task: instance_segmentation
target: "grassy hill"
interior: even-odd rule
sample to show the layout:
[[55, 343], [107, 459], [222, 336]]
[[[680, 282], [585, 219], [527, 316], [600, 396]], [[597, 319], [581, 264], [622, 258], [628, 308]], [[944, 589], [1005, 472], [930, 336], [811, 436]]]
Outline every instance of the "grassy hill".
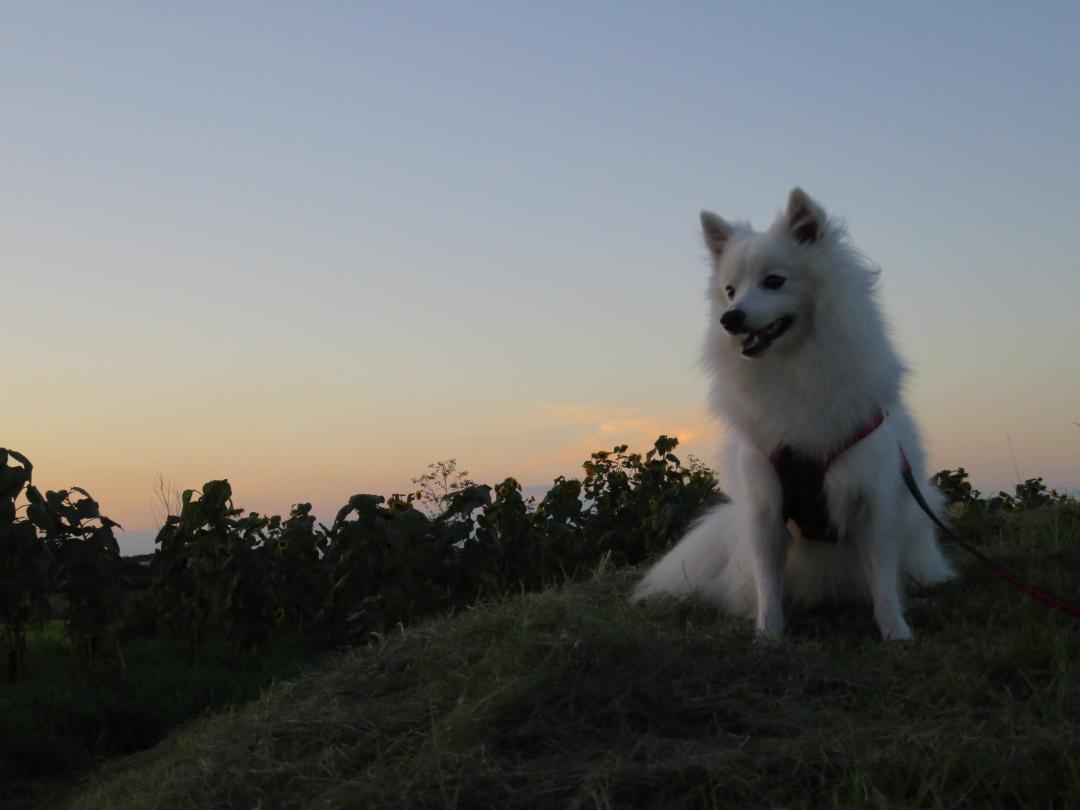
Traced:
[[[624, 599], [637, 573], [605, 571], [589, 582], [502, 601], [392, 634], [369, 647], [326, 659], [299, 680], [278, 684], [252, 703], [192, 723], [153, 749], [109, 766], [70, 801], [70, 808], [232, 808], [405, 807], [410, 808], [1079, 807], [1080, 798], [1080, 624], [1031, 603], [980, 569], [965, 567], [960, 581], [922, 595], [909, 612], [918, 639], [912, 644], [882, 644], [867, 609], [837, 610], [793, 618], [789, 639], [773, 646], [756, 643], [748, 627], [695, 602], [632, 606]], [[1024, 517], [993, 552], [1018, 573], [1065, 596], [1080, 596], [1078, 523], [1049, 512]]]

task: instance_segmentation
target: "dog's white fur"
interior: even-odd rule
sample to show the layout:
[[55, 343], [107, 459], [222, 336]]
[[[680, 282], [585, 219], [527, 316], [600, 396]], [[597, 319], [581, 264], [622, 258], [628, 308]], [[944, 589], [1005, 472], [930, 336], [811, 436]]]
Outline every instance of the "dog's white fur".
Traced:
[[[901, 397], [905, 369], [893, 347], [876, 298], [877, 268], [849, 243], [844, 229], [798, 187], [770, 229], [758, 233], [745, 224], [729, 224], [711, 212], [702, 212], [702, 226], [713, 264], [709, 293], [711, 311], [703, 359], [711, 375], [710, 406], [732, 431], [725, 455], [727, 487], [733, 502], [708, 512], [640, 581], [633, 598], [698, 592], [732, 613], [754, 618], [761, 635], [782, 635], [785, 605], [807, 607], [828, 602], [857, 601], [870, 603], [883, 638], [903, 641], [913, 636], [903, 614], [903, 583], [936, 584], [954, 575], [937, 544], [933, 526], [902, 484], [900, 445], [919, 481], [925, 481], [924, 454], [918, 431]], [[879, 428], [840, 455], [827, 470], [824, 485], [831, 519], [840, 533], [838, 544], [801, 539], [793, 523], [783, 523], [781, 485], [768, 455], [782, 445], [820, 459], [843, 444], [882, 408], [888, 415]], [[759, 330], [787, 315], [795, 317], [789, 329], [753, 358], [742, 356], [745, 334], [729, 335], [719, 318], [734, 307], [743, 310], [749, 330]], [[780, 289], [766, 289], [760, 282], [770, 274], [785, 278]], [[927, 484], [923, 493], [940, 512], [940, 494]]]

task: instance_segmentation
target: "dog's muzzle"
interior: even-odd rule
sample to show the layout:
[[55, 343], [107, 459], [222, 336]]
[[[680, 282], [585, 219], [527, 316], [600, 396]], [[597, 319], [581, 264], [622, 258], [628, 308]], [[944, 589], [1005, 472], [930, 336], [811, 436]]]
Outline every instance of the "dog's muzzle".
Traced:
[[770, 347], [772, 343], [787, 331], [794, 321], [794, 316], [786, 315], [775, 320], [763, 328], [758, 330], [749, 332], [742, 342], [741, 355], [750, 358], [760, 356]]

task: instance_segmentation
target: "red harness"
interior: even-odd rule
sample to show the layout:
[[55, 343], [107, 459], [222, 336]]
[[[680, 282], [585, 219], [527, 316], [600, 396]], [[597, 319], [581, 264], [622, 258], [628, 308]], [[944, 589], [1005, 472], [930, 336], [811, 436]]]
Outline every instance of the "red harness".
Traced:
[[823, 487], [826, 474], [832, 463], [843, 453], [875, 431], [883, 423], [886, 413], [879, 410], [870, 421], [853, 433], [845, 442], [821, 459], [800, 454], [787, 445], [781, 447], [768, 457], [781, 481], [783, 497], [783, 516], [785, 521], [794, 520], [804, 538], [836, 543], [839, 539], [835, 528], [829, 518], [827, 501]]

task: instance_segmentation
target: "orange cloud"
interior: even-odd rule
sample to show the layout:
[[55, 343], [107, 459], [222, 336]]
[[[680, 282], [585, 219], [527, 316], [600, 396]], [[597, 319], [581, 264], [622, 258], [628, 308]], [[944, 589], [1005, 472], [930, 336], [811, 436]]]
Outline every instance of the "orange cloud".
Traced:
[[708, 418], [703, 407], [674, 408], [651, 405], [594, 402], [578, 403], [559, 402], [538, 404], [515, 420], [514, 432], [523, 437], [522, 445], [533, 445], [527, 434], [542, 434], [547, 440], [534, 452], [517, 462], [517, 467], [529, 478], [552, 477], [559, 474], [575, 475], [580, 471], [580, 464], [594, 452], [625, 443], [635, 450], [646, 451], [661, 434], [678, 437], [682, 454], [692, 454], [710, 463], [722, 430], [718, 424]]

